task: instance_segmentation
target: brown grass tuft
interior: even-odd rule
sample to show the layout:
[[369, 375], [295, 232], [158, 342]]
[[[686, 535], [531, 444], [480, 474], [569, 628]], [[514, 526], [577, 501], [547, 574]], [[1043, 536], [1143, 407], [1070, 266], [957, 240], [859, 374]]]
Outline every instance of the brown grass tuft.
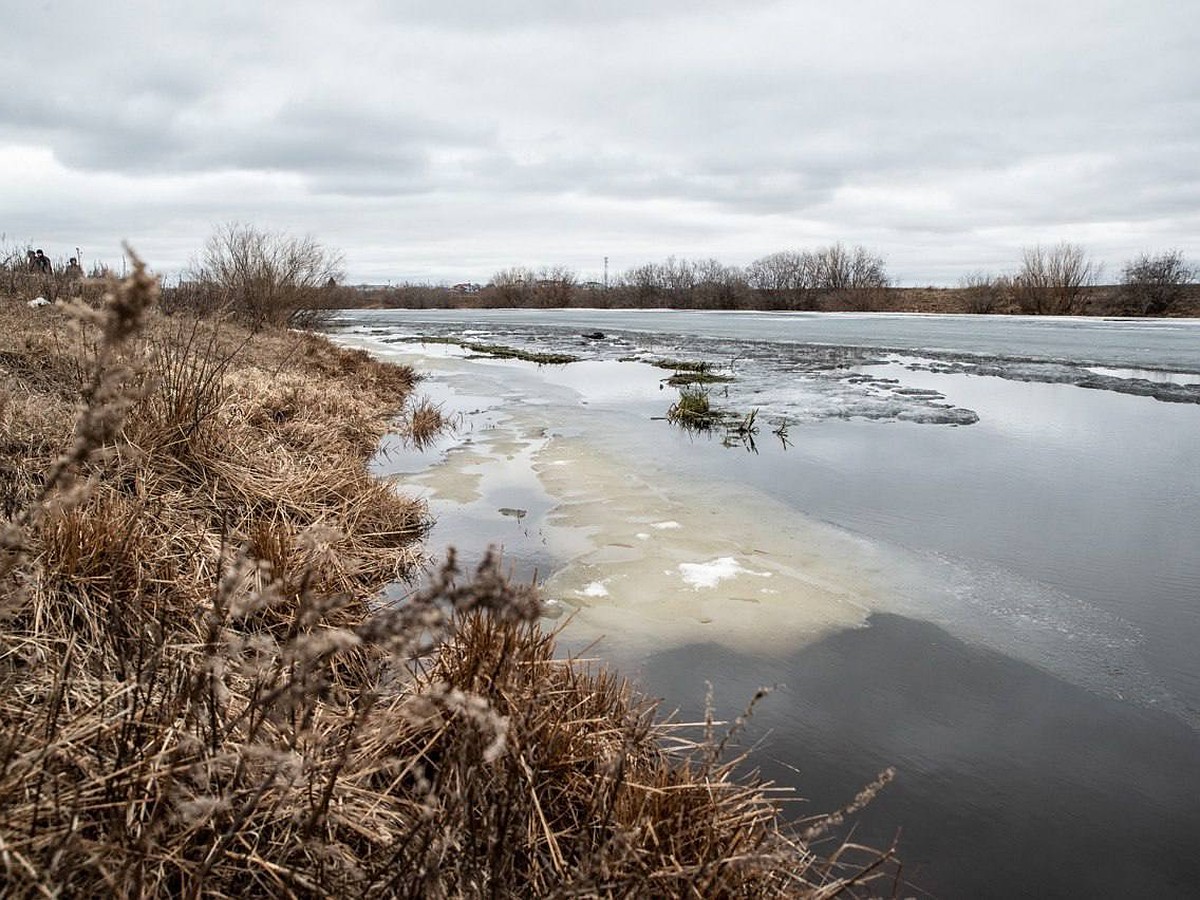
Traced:
[[450, 422], [443, 413], [441, 405], [435, 404], [427, 398], [421, 398], [407, 407], [404, 416], [404, 435], [410, 445], [420, 450], [427, 448], [450, 427]]

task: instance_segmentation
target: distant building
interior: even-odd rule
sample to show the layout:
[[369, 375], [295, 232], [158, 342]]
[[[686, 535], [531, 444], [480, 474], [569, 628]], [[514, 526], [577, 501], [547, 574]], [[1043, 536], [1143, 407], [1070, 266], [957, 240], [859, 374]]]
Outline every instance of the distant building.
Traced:
[[451, 286], [450, 290], [455, 293], [466, 294], [472, 294], [479, 293], [482, 289], [482, 285], [471, 282], [466, 283], [459, 283]]

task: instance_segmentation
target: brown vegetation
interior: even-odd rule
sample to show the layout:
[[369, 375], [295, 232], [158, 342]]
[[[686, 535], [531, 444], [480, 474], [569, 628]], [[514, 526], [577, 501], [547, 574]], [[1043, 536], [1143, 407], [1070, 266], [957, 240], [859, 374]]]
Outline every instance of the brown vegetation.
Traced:
[[882, 258], [863, 247], [837, 244], [811, 250], [783, 251], [764, 256], [745, 267], [727, 266], [713, 259], [695, 261], [673, 257], [627, 270], [607, 285], [579, 281], [569, 269], [510, 269], [499, 272], [488, 286], [462, 285], [471, 291], [428, 285], [347, 288], [338, 298], [347, 307], [392, 308], [632, 308], [955, 313], [994, 314], [1147, 315], [1200, 316], [1200, 285], [1196, 284], [1197, 267], [1189, 264], [1178, 251], [1139, 256], [1123, 267], [1120, 285], [1099, 285], [1100, 268], [1080, 246], [1062, 242], [1051, 247], [1025, 247], [1014, 273], [995, 275], [980, 271], [965, 275], [955, 288], [902, 288], [892, 286]]
[[[768, 787], [736, 774], [711, 721], [693, 743], [654, 721], [653, 707], [612, 674], [554, 658], [553, 639], [537, 629], [534, 595], [503, 580], [493, 559], [466, 581], [450, 565], [395, 606], [378, 606], [381, 586], [418, 573], [425, 509], [368, 476], [365, 463], [394, 414], [411, 398], [414, 374], [307, 334], [268, 329], [256, 334], [226, 323], [156, 313], [157, 286], [139, 265], [103, 308], [34, 309], [0, 298], [0, 487], [4, 500], [0, 568], [0, 878], [6, 896], [772, 896], [832, 896], [879, 875], [888, 857], [838, 846], [822, 860], [809, 849], [843, 814], [813, 820], [789, 837]], [[406, 417], [417, 439], [435, 424], [436, 410], [417, 402]]]
[[1159, 316], [1171, 313], [1186, 300], [1190, 288], [1194, 288], [1198, 270], [1187, 262], [1179, 250], [1170, 250], [1153, 256], [1144, 253], [1127, 263], [1122, 271], [1121, 296], [1125, 306], [1125, 311], [1132, 315], [1148, 315]]
[[227, 224], [216, 229], [208, 239], [198, 259], [194, 260], [181, 283], [167, 292], [163, 307], [171, 312], [185, 311], [201, 315], [225, 314], [256, 331], [265, 327], [311, 327], [322, 323], [327, 310], [339, 305], [342, 255], [321, 245], [314, 238], [264, 231], [249, 225]]

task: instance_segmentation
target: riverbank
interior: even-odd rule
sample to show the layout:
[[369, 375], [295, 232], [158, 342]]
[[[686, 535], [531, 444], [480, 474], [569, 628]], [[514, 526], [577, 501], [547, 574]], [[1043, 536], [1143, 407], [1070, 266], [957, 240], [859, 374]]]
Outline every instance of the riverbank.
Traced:
[[0, 463], [5, 518], [0, 570], [5, 615], [0, 633], [0, 865], [9, 896], [211, 894], [438, 896], [576, 893], [595, 895], [834, 895], [882, 871], [883, 856], [833, 846], [820, 858], [808, 846], [837, 826], [839, 814], [783, 828], [774, 792], [721, 757], [729, 727], [711, 721], [691, 731], [659, 723], [653, 705], [611, 672], [555, 660], [553, 640], [536, 627], [536, 598], [503, 580], [493, 560], [467, 579], [448, 566], [400, 604], [375, 608], [384, 585], [420, 575], [427, 509], [369, 474], [366, 462], [387, 430], [415, 439], [435, 415], [418, 398], [415, 373], [305, 333], [261, 331], [154, 313], [156, 284], [139, 269], [104, 310], [35, 308], [0, 299], [0, 409], [5, 437]]

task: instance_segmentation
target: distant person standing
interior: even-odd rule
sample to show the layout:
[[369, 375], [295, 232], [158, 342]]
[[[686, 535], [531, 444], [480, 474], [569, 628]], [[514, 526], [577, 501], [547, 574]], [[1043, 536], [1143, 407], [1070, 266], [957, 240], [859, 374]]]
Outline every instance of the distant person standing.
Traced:
[[81, 279], [84, 275], [84, 271], [78, 262], [77, 258], [72, 257], [64, 271], [65, 277], [70, 281]]
[[34, 266], [34, 270], [43, 274], [52, 274], [52, 266], [50, 258], [45, 255], [42, 249], [37, 249], [33, 260]]

